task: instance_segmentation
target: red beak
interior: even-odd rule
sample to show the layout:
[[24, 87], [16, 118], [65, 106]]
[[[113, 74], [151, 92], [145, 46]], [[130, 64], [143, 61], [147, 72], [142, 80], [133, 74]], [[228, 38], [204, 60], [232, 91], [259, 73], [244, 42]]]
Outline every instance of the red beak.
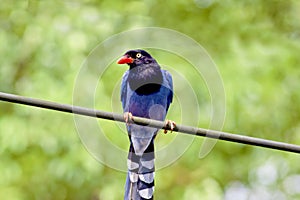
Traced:
[[117, 62], [117, 64], [126, 64], [133, 63], [134, 59], [127, 55], [125, 55], [121, 57]]

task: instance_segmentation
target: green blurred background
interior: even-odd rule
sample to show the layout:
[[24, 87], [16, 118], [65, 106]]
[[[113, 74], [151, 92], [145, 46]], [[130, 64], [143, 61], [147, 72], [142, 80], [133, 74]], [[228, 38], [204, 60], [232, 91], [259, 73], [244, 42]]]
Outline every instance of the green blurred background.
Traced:
[[[247, 0], [243, 1], [225, 0], [177, 0], [173, 1], [151, 0], [138, 1], [54, 0], [2, 0], [0, 6], [0, 91], [71, 104], [75, 79], [84, 60], [95, 46], [112, 35], [130, 29], [149, 26], [169, 28], [184, 33], [203, 45], [217, 65], [224, 83], [226, 98], [226, 117], [223, 130], [226, 131], [291, 143], [300, 144], [300, 48], [300, 2], [296, 0]], [[77, 134], [72, 115], [0, 102], [0, 199], [16, 200], [21, 199], [92, 199], [122, 199], [126, 174], [102, 165], [87, 152]], [[275, 199], [279, 200], [300, 199], [300, 159], [296, 154], [219, 141], [211, 153], [203, 159], [199, 159], [199, 149], [204, 139], [197, 138], [183, 156], [174, 163], [156, 173], [156, 199], [195, 199], [212, 200]], [[100, 94], [105, 101], [102, 105], [109, 105], [114, 82], [107, 80], [106, 90]], [[112, 131], [111, 140], [127, 149], [127, 137], [118, 137], [118, 131]], [[115, 67], [111, 73], [119, 78], [126, 69]], [[200, 103], [204, 108], [210, 99], [205, 96]], [[200, 125], [204, 128], [209, 128], [209, 122], [205, 120]], [[176, 112], [170, 112], [169, 119], [176, 118]], [[176, 63], [171, 59], [167, 63], [173, 67]], [[176, 102], [171, 106], [171, 110], [176, 110]], [[197, 87], [198, 82], [194, 80], [193, 84]], [[101, 124], [110, 124], [102, 120]]]

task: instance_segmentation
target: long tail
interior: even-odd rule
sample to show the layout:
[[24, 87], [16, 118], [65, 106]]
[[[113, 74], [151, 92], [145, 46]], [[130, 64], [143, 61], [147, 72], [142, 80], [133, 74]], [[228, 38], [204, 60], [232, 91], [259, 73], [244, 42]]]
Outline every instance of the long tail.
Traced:
[[135, 151], [133, 147], [132, 143], [131, 143], [128, 156], [128, 171], [125, 188], [125, 193], [124, 200], [136, 200], [153, 199], [154, 187], [154, 175], [155, 171], [154, 164], [154, 139], [153, 137], [145, 151], [142, 154]]

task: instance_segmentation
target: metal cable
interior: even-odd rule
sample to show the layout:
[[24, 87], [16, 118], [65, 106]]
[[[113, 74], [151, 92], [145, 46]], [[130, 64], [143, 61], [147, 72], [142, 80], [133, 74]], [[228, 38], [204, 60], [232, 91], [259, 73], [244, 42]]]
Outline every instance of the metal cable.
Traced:
[[[258, 138], [235, 134], [212, 130], [182, 125], [177, 125], [173, 131], [178, 132], [217, 139], [233, 142], [263, 147], [267, 148], [280, 150], [289, 152], [300, 153], [300, 146], [292, 144], [280, 142]], [[53, 110], [87, 116], [122, 122], [125, 122], [123, 116], [123, 115], [114, 113], [97, 110], [66, 104], [57, 103], [38, 99], [32, 98], [11, 94], [0, 92], [0, 100], [3, 101], [20, 104], [36, 107]], [[170, 128], [166, 126], [164, 122], [145, 118], [135, 117], [133, 123], [141, 125], [145, 125], [157, 128], [170, 130]]]

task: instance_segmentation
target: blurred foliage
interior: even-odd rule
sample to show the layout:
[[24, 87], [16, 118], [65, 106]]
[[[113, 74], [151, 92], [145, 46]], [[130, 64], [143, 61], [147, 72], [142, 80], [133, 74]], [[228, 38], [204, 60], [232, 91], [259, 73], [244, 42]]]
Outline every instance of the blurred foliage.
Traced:
[[[173, 29], [188, 35], [204, 46], [218, 66], [225, 87], [227, 114], [223, 130], [291, 143], [300, 144], [300, 68], [300, 3], [296, 0], [246, 0], [242, 1], [226, 0], [177, 0], [173, 1], [151, 0], [138, 1], [94, 0], [27, 0], [2, 0], [0, 7], [0, 69], [1, 91], [66, 103], [72, 103], [73, 86], [79, 69], [84, 60], [95, 46], [110, 36], [129, 29], [148, 26], [155, 26]], [[77, 135], [73, 120], [71, 115], [0, 102], [0, 199], [93, 199], [122, 199], [125, 174], [99, 164], [85, 149]], [[204, 139], [196, 139], [192, 145], [176, 163], [156, 173], [156, 199], [224, 199], [228, 200], [237, 199], [300, 199], [300, 174], [299, 155], [220, 141], [209, 155], [202, 159], [198, 159], [199, 149]], [[115, 82], [108, 79], [101, 83], [107, 85], [97, 92], [104, 98], [97, 108], [111, 110], [111, 95]], [[110, 140], [127, 149], [127, 137], [120, 138], [117, 131], [111, 131]], [[117, 68], [110, 72], [118, 81], [125, 69]], [[171, 107], [169, 118], [176, 118], [176, 101]], [[199, 93], [207, 95], [200, 101], [203, 107], [210, 102], [205, 90]], [[168, 66], [176, 66], [176, 62], [169, 58]], [[194, 87], [198, 87], [198, 80], [193, 80]], [[110, 126], [109, 122], [104, 121], [99, 124]], [[208, 128], [210, 122], [200, 123]]]

